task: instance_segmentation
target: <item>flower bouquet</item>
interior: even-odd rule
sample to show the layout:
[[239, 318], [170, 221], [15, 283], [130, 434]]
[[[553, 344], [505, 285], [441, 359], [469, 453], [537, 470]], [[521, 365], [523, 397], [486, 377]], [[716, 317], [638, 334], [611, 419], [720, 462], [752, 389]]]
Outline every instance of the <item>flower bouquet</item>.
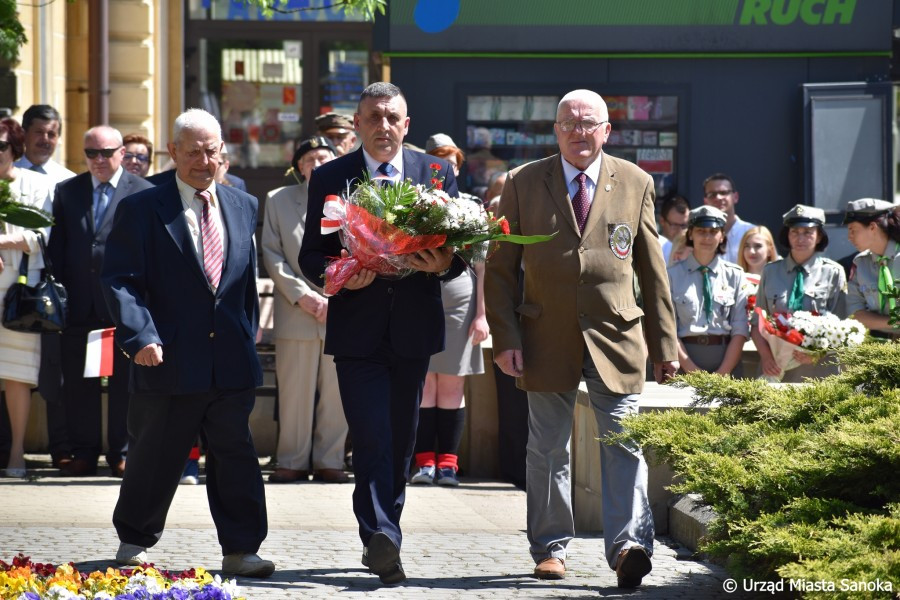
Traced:
[[149, 565], [132, 569], [119, 569], [109, 568], [104, 572], [81, 573], [71, 563], [57, 566], [32, 562], [29, 557], [20, 554], [14, 558], [11, 565], [0, 560], [0, 598], [12, 600], [133, 600], [137, 599], [156, 600], [243, 600], [236, 583], [231, 580], [222, 581], [218, 575], [214, 577], [202, 568], [191, 569], [177, 574], [159, 570]]
[[832, 313], [821, 314], [805, 311], [796, 311], [792, 313], [778, 313], [768, 316], [763, 309], [756, 307], [755, 311], [758, 316], [758, 330], [769, 344], [775, 360], [784, 372], [802, 365], [794, 356], [794, 352], [798, 350], [818, 361], [830, 350], [860, 345], [865, 338], [866, 328], [854, 319], [841, 319]]
[[352, 193], [348, 189], [344, 196], [328, 195], [325, 200], [321, 225], [322, 235], [339, 232], [350, 256], [334, 260], [326, 267], [324, 290], [327, 296], [337, 293], [349, 279], [365, 268], [385, 277], [403, 277], [415, 271], [406, 264], [405, 256], [428, 248], [453, 247], [456, 253], [468, 263], [487, 260], [490, 241], [526, 244], [547, 241], [556, 235], [511, 235], [508, 220], [489, 216], [481, 204], [464, 199], [450, 197], [442, 188], [442, 181], [436, 177], [442, 165], [431, 164], [433, 177], [430, 187], [405, 181], [383, 186], [380, 180], [363, 180]]

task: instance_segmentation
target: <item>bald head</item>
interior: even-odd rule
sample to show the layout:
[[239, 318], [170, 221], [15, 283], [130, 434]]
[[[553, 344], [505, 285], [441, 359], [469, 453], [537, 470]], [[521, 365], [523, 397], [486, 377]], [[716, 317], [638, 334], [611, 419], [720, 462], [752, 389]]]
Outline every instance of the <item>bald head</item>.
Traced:
[[567, 93], [560, 101], [557, 112], [557, 119], [554, 126], [562, 158], [582, 172], [599, 158], [603, 144], [607, 141], [611, 128], [608, 119], [608, 109], [601, 96], [589, 90], [579, 89]]
[[571, 91], [563, 96], [558, 105], [557, 116], [559, 116], [561, 110], [565, 107], [563, 106], [574, 103], [594, 106], [601, 121], [608, 121], [608, 111], [606, 103], [600, 95], [590, 90], [584, 89], [580, 89]]

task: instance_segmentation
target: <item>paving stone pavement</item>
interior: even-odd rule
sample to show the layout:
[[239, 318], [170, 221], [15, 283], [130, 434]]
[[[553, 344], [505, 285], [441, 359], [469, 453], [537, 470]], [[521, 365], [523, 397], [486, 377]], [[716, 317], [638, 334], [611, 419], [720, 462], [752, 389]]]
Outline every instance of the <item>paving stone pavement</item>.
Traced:
[[[563, 581], [540, 581], [529, 576], [533, 567], [523, 529], [525, 518], [525, 493], [503, 482], [464, 480], [456, 490], [434, 486], [409, 486], [402, 524], [405, 532], [402, 560], [409, 579], [402, 585], [385, 587], [359, 563], [361, 548], [351, 507], [352, 485], [306, 484], [266, 485], [269, 532], [259, 554], [276, 562], [277, 573], [267, 580], [239, 579], [241, 590], [248, 600], [310, 598], [492, 598], [588, 598], [695, 599], [743, 597], [723, 592], [723, 582], [729, 576], [718, 566], [694, 560], [664, 537], [657, 538], [652, 572], [637, 591], [617, 590], [615, 575], [604, 562], [602, 536], [581, 535], [569, 545], [568, 575]], [[105, 468], [95, 477], [73, 479], [55, 476], [46, 466], [49, 457], [29, 454], [30, 481], [0, 480], [0, 559], [8, 561], [19, 551], [40, 562], [75, 562], [79, 570], [88, 571], [110, 567], [118, 543], [110, 517], [117, 498], [119, 481], [105, 475]], [[177, 570], [200, 566], [216, 573], [221, 565], [221, 557], [203, 486], [180, 486], [170, 511], [166, 531], [158, 544], [149, 551], [150, 560], [162, 569]]]

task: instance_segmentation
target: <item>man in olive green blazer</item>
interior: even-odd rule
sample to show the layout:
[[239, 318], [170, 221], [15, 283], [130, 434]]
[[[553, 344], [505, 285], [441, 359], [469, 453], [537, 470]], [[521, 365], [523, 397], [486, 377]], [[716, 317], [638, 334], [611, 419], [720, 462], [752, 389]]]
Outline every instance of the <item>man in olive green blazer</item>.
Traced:
[[[643, 388], [648, 352], [658, 381], [663, 381], [677, 371], [676, 329], [666, 270], [656, 232], [653, 179], [633, 164], [604, 154], [601, 149], [611, 131], [606, 104], [598, 94], [580, 89], [565, 95], [559, 105], [555, 127], [561, 153], [510, 171], [497, 211], [508, 218], [515, 234], [558, 234], [549, 242], [523, 246], [502, 243], [488, 263], [484, 286], [496, 364], [528, 392], [530, 417], [527, 456], [528, 534], [537, 578], [559, 579], [565, 575], [566, 545], [575, 536], [570, 495], [569, 451], [575, 400], [580, 380], [585, 379], [601, 437], [620, 430], [620, 418], [637, 411], [638, 396]], [[620, 587], [636, 587], [650, 570], [654, 531], [647, 493], [647, 467], [639, 448], [605, 444], [601, 446], [603, 521], [608, 565], [616, 570]], [[636, 273], [644, 305], [638, 306], [633, 285]], [[520, 268], [524, 269], [524, 299], [517, 285]]]

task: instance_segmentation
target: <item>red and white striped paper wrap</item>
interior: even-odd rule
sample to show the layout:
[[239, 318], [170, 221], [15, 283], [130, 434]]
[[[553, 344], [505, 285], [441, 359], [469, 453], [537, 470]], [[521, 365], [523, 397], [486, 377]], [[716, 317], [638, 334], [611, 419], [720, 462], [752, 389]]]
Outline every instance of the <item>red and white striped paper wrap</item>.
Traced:
[[114, 336], [115, 328], [92, 330], [88, 335], [87, 341], [84, 377], [86, 378], [110, 376], [113, 374], [114, 340]]

